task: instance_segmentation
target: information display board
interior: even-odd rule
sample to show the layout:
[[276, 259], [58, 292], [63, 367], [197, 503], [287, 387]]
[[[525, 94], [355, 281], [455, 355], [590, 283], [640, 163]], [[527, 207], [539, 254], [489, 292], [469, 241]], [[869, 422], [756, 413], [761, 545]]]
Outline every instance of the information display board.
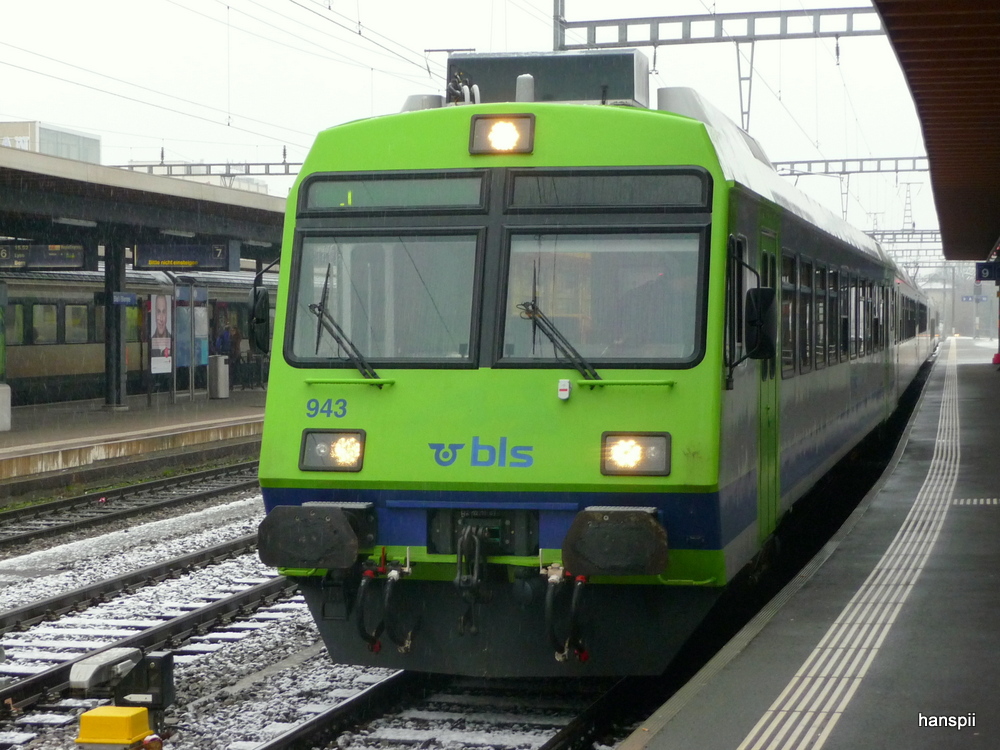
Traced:
[[0, 243], [0, 269], [82, 269], [84, 265], [84, 247], [80, 245], [40, 245], [9, 243]]
[[229, 249], [227, 244], [196, 245], [168, 244], [166, 245], [138, 245], [133, 248], [133, 266], [138, 269], [151, 270], [229, 270]]

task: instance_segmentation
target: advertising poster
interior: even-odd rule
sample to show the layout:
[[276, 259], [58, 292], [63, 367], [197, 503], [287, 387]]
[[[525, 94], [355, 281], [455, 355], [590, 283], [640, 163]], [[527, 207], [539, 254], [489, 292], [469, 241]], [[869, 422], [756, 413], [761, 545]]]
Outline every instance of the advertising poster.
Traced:
[[172, 335], [172, 298], [168, 295], [157, 294], [151, 296], [150, 335], [151, 367], [150, 372], [154, 374], [170, 373], [172, 369], [173, 346]]

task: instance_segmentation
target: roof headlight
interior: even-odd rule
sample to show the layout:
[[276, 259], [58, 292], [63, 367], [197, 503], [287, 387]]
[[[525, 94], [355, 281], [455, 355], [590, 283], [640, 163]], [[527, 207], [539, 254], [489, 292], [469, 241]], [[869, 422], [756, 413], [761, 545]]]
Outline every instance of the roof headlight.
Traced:
[[299, 469], [305, 471], [334, 471], [357, 472], [361, 470], [363, 463], [365, 443], [365, 432], [361, 430], [307, 430], [303, 432]]
[[602, 450], [601, 473], [605, 475], [641, 475], [662, 476], [670, 474], [670, 457], [671, 437], [669, 433], [636, 432], [632, 433], [616, 432], [604, 432], [602, 436]]
[[469, 148], [470, 154], [520, 154], [533, 152], [534, 136], [534, 114], [488, 115], [478, 114], [472, 116]]
[[492, 149], [496, 151], [511, 151], [515, 148], [520, 137], [520, 134], [516, 126], [511, 122], [504, 120], [498, 120], [491, 125], [487, 135], [487, 139]]

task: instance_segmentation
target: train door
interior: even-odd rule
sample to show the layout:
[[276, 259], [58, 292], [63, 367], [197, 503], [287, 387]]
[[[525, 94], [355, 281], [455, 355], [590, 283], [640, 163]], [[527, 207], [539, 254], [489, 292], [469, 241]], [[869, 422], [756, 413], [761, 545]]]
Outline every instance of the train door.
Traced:
[[[780, 456], [778, 379], [776, 375], [776, 357], [759, 360], [760, 372], [758, 426], [758, 527], [761, 543], [769, 536], [775, 527], [780, 504]], [[762, 229], [760, 239], [761, 256], [759, 264], [762, 286], [773, 288], [776, 292], [775, 305], [780, 306], [781, 285], [777, 276], [777, 239], [775, 234], [767, 229]]]

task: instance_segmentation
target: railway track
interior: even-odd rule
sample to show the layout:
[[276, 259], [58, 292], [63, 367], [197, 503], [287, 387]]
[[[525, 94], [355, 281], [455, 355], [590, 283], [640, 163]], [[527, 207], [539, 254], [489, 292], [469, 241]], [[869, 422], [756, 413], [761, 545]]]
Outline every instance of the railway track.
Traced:
[[[178, 683], [211, 682], [207, 692], [185, 690], [168, 713], [182, 728], [169, 742], [180, 750], [253, 747], [257, 750], [320, 746], [326, 736], [341, 750], [375, 747], [413, 747], [415, 741], [426, 748], [482, 744], [488, 737], [490, 748], [589, 748], [612, 721], [594, 707], [608, 702], [598, 698], [593, 685], [559, 689], [525, 680], [516, 684], [448, 680], [409, 673], [396, 673], [382, 681], [381, 669], [366, 673], [331, 665], [321, 647], [313, 647], [315, 657], [328, 671], [314, 691], [313, 704], [288, 700], [282, 719], [252, 731], [221, 721], [217, 737], [247, 737], [244, 741], [207, 744], [190, 726], [197, 705], [213, 711], [218, 703], [241, 705], [240, 677], [230, 681], [225, 649], [236, 648], [246, 635], [261, 633], [268, 623], [296, 610], [305, 628], [285, 620], [295, 637], [316, 637], [302, 602], [292, 595], [292, 583], [261, 572], [255, 554], [255, 535], [249, 534], [211, 549], [189, 554], [0, 613], [0, 640], [6, 659], [0, 663], [0, 749], [71, 747], [79, 714], [101, 703], [99, 698], [66, 697], [71, 667], [97, 651], [130, 646], [148, 651], [171, 650], [177, 662]], [[253, 575], [235, 573], [224, 585], [212, 584], [200, 595], [193, 581], [199, 570], [222, 567], [243, 555], [253, 558]], [[145, 589], [154, 591], [174, 582], [184, 593], [154, 595], [144, 604], [129, 603]], [[287, 677], [295, 683], [309, 679], [294, 666]], [[155, 503], [185, 502], [168, 489], [169, 496]], [[265, 662], [248, 660], [254, 672]], [[200, 729], [221, 720], [210, 716]], [[236, 675], [247, 666], [233, 666]]]
[[152, 511], [181, 506], [243, 490], [254, 490], [257, 486], [257, 462], [247, 462], [241, 464], [191, 473], [176, 477], [151, 481], [112, 490], [87, 494], [25, 507], [0, 513], [0, 551], [23, 543], [117, 520], [126, 519]]
[[492, 680], [459, 679], [411, 672], [398, 672], [276, 736], [255, 743], [240, 743], [258, 750], [307, 750], [314, 747], [341, 750], [412, 748], [488, 747], [492, 750], [583, 750], [610, 736], [628, 704], [643, 684], [635, 680]]
[[[381, 683], [385, 670], [360, 670], [331, 664], [322, 648], [312, 644], [317, 636], [302, 602], [290, 594], [290, 584], [279, 577], [263, 582], [251, 534], [215, 548], [155, 565], [0, 614], [0, 640], [7, 658], [0, 671], [10, 683], [0, 688], [0, 750], [25, 747], [62, 750], [73, 745], [78, 714], [99, 704], [93, 698], [66, 697], [71, 667], [94, 651], [133, 646], [148, 651], [173, 650], [179, 700], [167, 711], [170, 745], [178, 750], [269, 749], [322, 746], [326, 735], [338, 750], [378, 747], [413, 747], [415, 739], [426, 748], [480, 744], [488, 736], [490, 748], [590, 748], [593, 738], [604, 736], [612, 718], [594, 708], [609, 703], [594, 691], [610, 686], [594, 681], [557, 686], [535, 681], [501, 682], [445, 679], [400, 672]], [[248, 635], [276, 644], [298, 639], [310, 653], [308, 660], [290, 657], [281, 677]], [[198, 571], [220, 568], [249, 556], [251, 573], [238, 571], [203, 588], [194, 581]], [[253, 701], [272, 688], [276, 696], [261, 711]], [[246, 718], [259, 713], [271, 717], [257, 726]], [[150, 592], [144, 603], [134, 602], [145, 590]]]
[[[267, 619], [284, 616], [273, 611], [282, 607], [304, 610], [305, 605], [294, 596], [295, 584], [263, 567], [255, 557], [255, 536], [249, 536], [87, 587], [0, 615], [0, 636], [4, 654], [0, 666], [0, 748], [18, 746], [11, 738], [23, 737], [27, 726], [36, 734], [42, 726], [70, 723], [90, 704], [64, 698], [73, 666], [94, 654], [114, 648], [136, 648], [142, 651], [173, 650], [174, 658], [197, 657], [236, 641], [267, 625]], [[260, 614], [262, 608], [270, 607], [271, 613]]]

